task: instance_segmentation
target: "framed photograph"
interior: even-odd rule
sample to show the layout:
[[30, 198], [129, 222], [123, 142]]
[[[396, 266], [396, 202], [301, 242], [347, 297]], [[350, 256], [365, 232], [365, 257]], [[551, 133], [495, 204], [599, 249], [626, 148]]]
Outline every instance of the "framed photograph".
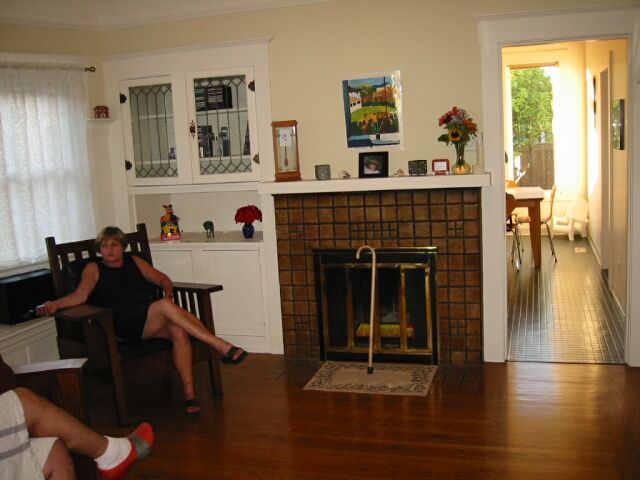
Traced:
[[444, 158], [445, 159], [432, 159], [432, 170], [435, 175], [446, 175], [449, 171], [450, 165], [448, 159]]
[[388, 177], [388, 152], [361, 152], [359, 155], [359, 178]]
[[385, 74], [373, 74], [345, 80], [342, 81], [344, 115], [348, 148], [370, 147], [384, 145], [401, 145], [402, 137], [402, 117], [400, 71], [395, 71]]
[[625, 135], [624, 120], [625, 116], [624, 107], [624, 99], [617, 99], [612, 102], [612, 140], [613, 148], [620, 150], [624, 150], [625, 146]]

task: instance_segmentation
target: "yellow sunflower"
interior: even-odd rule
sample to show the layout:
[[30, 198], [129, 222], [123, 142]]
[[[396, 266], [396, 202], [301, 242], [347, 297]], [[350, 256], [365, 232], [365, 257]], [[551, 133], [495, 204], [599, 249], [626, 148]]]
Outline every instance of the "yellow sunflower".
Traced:
[[455, 128], [452, 128], [448, 133], [449, 141], [453, 143], [461, 142], [462, 138], [462, 133], [459, 129]]

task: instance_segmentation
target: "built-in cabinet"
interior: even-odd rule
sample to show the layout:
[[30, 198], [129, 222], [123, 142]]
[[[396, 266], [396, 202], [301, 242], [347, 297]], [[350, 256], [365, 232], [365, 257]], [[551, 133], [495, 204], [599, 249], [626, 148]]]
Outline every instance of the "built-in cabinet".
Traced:
[[[220, 336], [251, 351], [280, 353], [282, 349], [280, 315], [270, 315], [266, 292], [268, 288], [266, 265], [275, 261], [266, 258], [261, 224], [256, 223], [256, 236], [246, 241], [234, 219], [237, 208], [250, 204], [272, 211], [272, 201], [263, 202], [257, 186], [265, 173], [260, 168], [260, 158], [272, 163], [271, 116], [267, 40], [234, 45], [209, 46], [187, 50], [182, 49], [111, 58], [104, 62], [106, 86], [117, 117], [110, 133], [110, 158], [115, 222], [125, 229], [133, 229], [136, 223], [146, 223], [152, 248], [154, 266], [176, 281], [222, 284], [223, 291], [212, 294], [216, 332]], [[160, 242], [160, 218], [169, 203], [179, 218], [181, 237], [180, 241]], [[214, 237], [208, 238], [202, 225], [206, 220], [214, 223]]]
[[179, 243], [155, 242], [151, 244], [154, 266], [166, 273], [176, 281], [218, 284], [223, 285], [223, 291], [212, 294], [212, 299], [216, 332], [220, 336], [251, 351], [260, 352], [270, 352], [269, 332], [265, 320], [268, 316], [265, 296], [266, 284], [264, 248], [261, 232], [257, 233], [253, 240], [244, 242], [240, 231], [218, 233], [213, 239], [207, 238], [205, 234], [188, 234]]
[[239, 67], [230, 69], [214, 69], [203, 72], [175, 70], [168, 75], [120, 80], [120, 99], [128, 186], [167, 185], [249, 181], [259, 180], [259, 154], [251, 145], [256, 145], [255, 85], [252, 67]]

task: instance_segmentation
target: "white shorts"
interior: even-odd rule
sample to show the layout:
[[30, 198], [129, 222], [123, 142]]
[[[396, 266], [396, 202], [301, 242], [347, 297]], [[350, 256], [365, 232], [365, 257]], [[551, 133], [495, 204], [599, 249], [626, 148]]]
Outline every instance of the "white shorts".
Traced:
[[37, 480], [44, 479], [42, 470], [53, 445], [57, 438], [53, 437], [37, 438], [29, 438], [22, 404], [14, 391], [10, 390], [0, 396], [0, 480]]

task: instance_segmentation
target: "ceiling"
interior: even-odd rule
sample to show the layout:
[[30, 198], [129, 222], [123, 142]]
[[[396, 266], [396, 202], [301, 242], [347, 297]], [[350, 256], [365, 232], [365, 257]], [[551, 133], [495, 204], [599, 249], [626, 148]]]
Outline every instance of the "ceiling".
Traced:
[[323, 2], [332, 0], [124, 0], [0, 0], [0, 22], [94, 29], [106, 29], [156, 23], [174, 20], [247, 11]]

